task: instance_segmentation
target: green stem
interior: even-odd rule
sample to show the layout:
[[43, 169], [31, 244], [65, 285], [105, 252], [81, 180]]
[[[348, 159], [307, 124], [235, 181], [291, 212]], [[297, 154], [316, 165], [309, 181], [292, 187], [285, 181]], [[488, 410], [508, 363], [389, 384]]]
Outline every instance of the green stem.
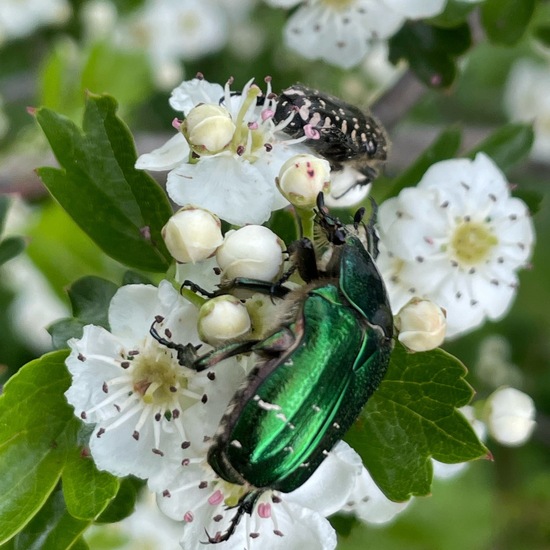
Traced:
[[301, 227], [301, 236], [310, 239], [313, 243], [314, 237], [314, 225], [315, 213], [312, 208], [307, 208], [295, 207], [296, 213], [300, 221]]
[[190, 289], [184, 287], [180, 289], [180, 294], [192, 304], [199, 308], [207, 301], [207, 298], [202, 297], [197, 294]]

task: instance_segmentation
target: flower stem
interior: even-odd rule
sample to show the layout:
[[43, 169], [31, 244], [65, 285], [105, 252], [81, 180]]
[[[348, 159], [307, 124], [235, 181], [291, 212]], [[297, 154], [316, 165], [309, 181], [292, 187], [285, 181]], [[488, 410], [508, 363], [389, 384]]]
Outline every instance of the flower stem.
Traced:
[[180, 294], [192, 304], [199, 308], [207, 301], [207, 298], [202, 297], [197, 294], [190, 289], [183, 287], [180, 290]]
[[295, 206], [295, 210], [300, 222], [301, 230], [301, 236], [310, 239], [313, 243], [314, 237], [314, 225], [315, 213], [312, 208], [303, 208]]

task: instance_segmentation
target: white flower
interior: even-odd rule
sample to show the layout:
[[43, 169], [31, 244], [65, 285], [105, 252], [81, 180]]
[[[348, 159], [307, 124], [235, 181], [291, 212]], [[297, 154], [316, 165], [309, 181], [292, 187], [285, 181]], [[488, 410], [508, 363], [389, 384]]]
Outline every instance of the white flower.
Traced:
[[53, 23], [58, 24], [65, 22], [69, 17], [71, 13], [71, 8], [69, 3], [65, 0], [2, 0], [0, 3], [0, 43], [7, 39], [23, 37], [30, 34], [38, 27], [44, 25]]
[[[362, 469], [360, 457], [346, 444], [340, 441], [315, 472], [300, 488], [288, 494], [266, 489], [254, 504], [250, 515], [245, 513], [232, 536], [217, 547], [225, 550], [245, 548], [251, 550], [262, 548], [292, 550], [328, 550], [336, 547], [336, 534], [325, 517], [338, 511], [346, 504]], [[182, 547], [187, 550], [195, 550], [200, 542], [206, 542], [208, 536], [215, 537], [223, 535], [237, 511], [233, 508], [247, 491], [246, 487], [229, 483], [217, 477], [203, 456], [190, 456], [171, 478], [165, 472], [148, 480], [150, 489], [157, 491], [159, 507], [171, 518], [186, 521]]]
[[[164, 88], [172, 86], [182, 77], [181, 67], [177, 70], [180, 60], [191, 60], [221, 49], [227, 40], [227, 16], [213, 0], [146, 0], [143, 6], [118, 27], [116, 39], [120, 45], [130, 48], [145, 48], [149, 56], [153, 70], [155, 71], [157, 83]], [[170, 81], [163, 80], [169, 73], [177, 79]]]
[[396, 515], [405, 510], [412, 501], [412, 499], [402, 502], [395, 502], [388, 499], [377, 486], [367, 470], [363, 467], [359, 478], [354, 489], [350, 495], [350, 497], [343, 510], [345, 512], [354, 514], [361, 520], [367, 523], [378, 524], [386, 523], [392, 521]]
[[[220, 119], [231, 122], [235, 129], [229, 143], [221, 148], [221, 141], [217, 139], [214, 154], [193, 143], [184, 121], [180, 127], [181, 131], [163, 146], [151, 153], [139, 156], [136, 168], [152, 170], [172, 170], [168, 175], [167, 190], [173, 201], [180, 205], [193, 204], [209, 210], [228, 222], [239, 225], [250, 223], [264, 223], [273, 211], [289, 204], [276, 189], [275, 180], [283, 163], [294, 154], [307, 152], [307, 148], [290, 139], [281, 131], [289, 121], [284, 121], [276, 125], [272, 119], [277, 105], [267, 78], [267, 89], [262, 106], [256, 103], [262, 91], [249, 80], [239, 96], [231, 96], [229, 81], [225, 87], [197, 78], [184, 82], [173, 90], [170, 105], [188, 116], [194, 107], [201, 103], [214, 106]], [[228, 124], [224, 122], [223, 142], [227, 135]]]
[[199, 314], [198, 329], [201, 339], [205, 342], [213, 346], [219, 345], [236, 338], [242, 338], [251, 330], [251, 320], [246, 307], [240, 300], [230, 295], [221, 295], [207, 301], [201, 308]]
[[511, 197], [506, 179], [490, 158], [480, 152], [474, 160], [457, 159], [440, 162], [430, 167], [416, 188], [406, 188], [398, 196], [383, 203], [379, 210], [380, 248], [379, 265], [388, 287], [392, 307], [396, 312], [412, 297], [417, 296], [429, 299], [444, 308], [447, 314], [447, 337], [455, 336], [479, 326], [487, 318], [494, 320], [500, 319], [510, 307], [518, 285], [517, 270], [525, 266], [531, 255], [534, 242], [534, 229], [527, 207], [520, 199]]
[[[148, 332], [156, 316], [164, 316], [164, 322], [156, 325], [160, 336], [176, 343], [200, 344], [196, 326], [198, 314], [196, 308], [182, 298], [169, 282], [163, 281], [158, 289], [149, 285], [130, 285], [120, 288], [112, 299], [109, 311], [110, 332], [99, 326], [87, 325], [82, 338], [69, 341], [71, 353], [66, 362], [73, 379], [71, 387], [66, 392], [67, 399], [75, 408], [75, 413], [87, 423], [96, 424], [90, 440], [90, 451], [98, 467], [119, 476], [132, 475], [145, 478], [158, 471], [171, 459], [177, 459], [192, 442], [202, 446], [203, 430], [214, 431], [224, 410], [219, 410], [217, 402], [227, 403], [243, 374], [240, 368], [217, 369], [215, 374], [209, 370], [199, 373], [178, 363], [176, 352], [161, 344]], [[215, 404], [206, 406], [209, 401]]]
[[495, 389], [501, 386], [521, 386], [523, 381], [523, 374], [519, 367], [511, 361], [511, 348], [510, 343], [504, 336], [493, 334], [483, 339], [479, 347], [479, 354], [475, 369], [476, 377], [482, 381], [489, 387]]
[[373, 183], [363, 184], [358, 184], [357, 182], [364, 180], [365, 176], [356, 169], [348, 164], [344, 164], [342, 169], [331, 173], [331, 183], [330, 192], [325, 195], [325, 203], [328, 207], [335, 208], [342, 208], [351, 207], [361, 203], [368, 195]]
[[508, 387], [497, 390], [488, 399], [486, 404], [487, 416], [487, 422], [490, 433], [497, 441], [503, 445], [512, 447], [524, 444], [530, 437], [536, 425], [535, 418], [536, 411], [533, 399], [528, 395], [516, 389]]
[[325, 160], [314, 156], [310, 154], [302, 154], [292, 157], [286, 161], [281, 168], [277, 182], [277, 187], [287, 200], [296, 206], [306, 208], [313, 208], [316, 204], [317, 197], [320, 192], [327, 193], [330, 188], [330, 164]]
[[215, 251], [223, 243], [223, 237], [221, 233], [221, 224], [219, 219], [208, 211], [188, 205], [177, 212], [170, 218], [162, 230], [162, 235], [169, 252], [178, 262], [187, 263], [194, 263], [202, 261], [214, 255]]
[[534, 122], [535, 140], [531, 152], [532, 157], [539, 161], [546, 163], [550, 162], [550, 95], [548, 91], [550, 87], [550, 64], [543, 65], [527, 59], [520, 59], [512, 68], [508, 77], [505, 91], [504, 104], [510, 118], [515, 121]]
[[436, 304], [429, 300], [413, 298], [401, 309], [395, 319], [395, 323], [399, 331], [398, 339], [402, 343], [410, 350], [415, 351], [427, 351], [436, 348], [441, 345], [445, 337], [446, 327], [446, 323], [445, 312]]
[[90, 0], [82, 6], [81, 15], [82, 21], [84, 28], [85, 34], [88, 40], [102, 40], [108, 38], [113, 31], [117, 22], [117, 9], [111, 0]]
[[172, 520], [160, 511], [157, 506], [155, 496], [145, 489], [136, 503], [135, 511], [128, 517], [117, 523], [95, 524], [85, 531], [84, 537], [91, 548], [104, 548], [104, 542], [112, 537], [116, 540], [123, 539], [124, 543], [116, 546], [116, 550], [181, 550], [179, 543], [183, 529], [183, 523]]
[[281, 275], [283, 267], [283, 253], [284, 243], [276, 234], [266, 227], [257, 225], [249, 225], [236, 230], [229, 231], [225, 236], [223, 244], [217, 249], [216, 258], [219, 266], [223, 272], [222, 279], [229, 280], [241, 277], [266, 281], [274, 281]]
[[396, 32], [407, 18], [415, 19], [433, 16], [441, 12], [446, 4], [446, 0], [347, 0], [343, 1], [327, 0], [267, 0], [271, 5], [288, 8], [301, 4], [288, 20], [284, 32], [287, 45], [305, 57], [311, 59], [322, 59], [336, 65], [347, 68], [357, 65], [376, 42], [387, 38]]

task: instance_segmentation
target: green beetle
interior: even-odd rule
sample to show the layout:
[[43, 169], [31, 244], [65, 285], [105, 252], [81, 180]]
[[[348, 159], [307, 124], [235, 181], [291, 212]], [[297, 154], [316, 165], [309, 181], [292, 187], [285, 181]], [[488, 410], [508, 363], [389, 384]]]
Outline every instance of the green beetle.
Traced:
[[[234, 394], [208, 452], [208, 463], [221, 478], [231, 483], [248, 486], [251, 490], [242, 498], [228, 531], [208, 539], [213, 543], [225, 541], [231, 536], [243, 514], [251, 511], [262, 492], [267, 489], [290, 492], [301, 486], [315, 471], [335, 444], [341, 440], [381, 381], [387, 369], [393, 344], [393, 320], [385, 286], [372, 257], [359, 238], [328, 213], [320, 196], [318, 201], [317, 220], [333, 249], [332, 256], [325, 270], [319, 271], [312, 243], [305, 238], [291, 245], [296, 267], [307, 284], [297, 291], [290, 291], [282, 285], [246, 280], [237, 281], [236, 285], [265, 290], [285, 297], [288, 321], [264, 340], [232, 343], [195, 360], [194, 368], [203, 370], [226, 358], [240, 353], [254, 351], [262, 358], [248, 376], [246, 384]], [[151, 332], [160, 343], [177, 350], [179, 361], [189, 361], [189, 349], [161, 338], [152, 326]], [[356, 216], [356, 228], [362, 215], [361, 210]]]

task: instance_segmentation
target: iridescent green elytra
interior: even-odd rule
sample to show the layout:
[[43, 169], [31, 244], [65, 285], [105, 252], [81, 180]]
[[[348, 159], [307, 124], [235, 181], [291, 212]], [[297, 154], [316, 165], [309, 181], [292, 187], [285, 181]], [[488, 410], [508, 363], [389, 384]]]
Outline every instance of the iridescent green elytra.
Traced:
[[222, 478], [234, 483], [289, 492], [303, 484], [313, 473], [337, 441], [343, 437], [381, 381], [389, 362], [393, 324], [384, 286], [372, 259], [357, 237], [349, 235], [339, 250], [340, 279], [320, 279], [310, 284], [305, 294], [295, 296], [295, 320], [253, 348], [257, 353], [270, 352], [282, 341], [287, 347], [280, 354], [258, 365], [250, 375], [246, 386], [235, 394], [208, 455], [209, 463]]

